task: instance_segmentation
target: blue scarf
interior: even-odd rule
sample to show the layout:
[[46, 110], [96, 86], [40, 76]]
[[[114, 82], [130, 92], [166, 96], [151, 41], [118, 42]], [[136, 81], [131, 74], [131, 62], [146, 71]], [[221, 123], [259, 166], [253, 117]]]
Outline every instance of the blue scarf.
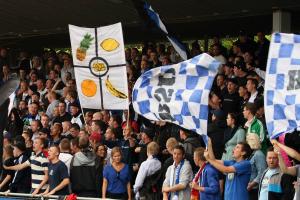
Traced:
[[[184, 159], [180, 162], [179, 167], [177, 165], [175, 173], [176, 178], [175, 181], [175, 185], [179, 184], [179, 180], [180, 174], [181, 169], [184, 163]], [[179, 193], [177, 190], [175, 193], [175, 197], [176, 195], [178, 198]], [[168, 198], [170, 200], [171, 196], [171, 193], [169, 193]]]

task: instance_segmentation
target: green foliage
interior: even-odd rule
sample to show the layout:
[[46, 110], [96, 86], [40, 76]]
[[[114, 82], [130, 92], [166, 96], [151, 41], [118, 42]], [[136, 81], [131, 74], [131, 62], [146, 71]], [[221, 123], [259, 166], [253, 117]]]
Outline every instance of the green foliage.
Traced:
[[91, 35], [87, 33], [84, 37], [82, 41], [80, 43], [80, 48], [84, 50], [87, 50], [90, 46], [92, 42], [93, 38], [94, 39]]

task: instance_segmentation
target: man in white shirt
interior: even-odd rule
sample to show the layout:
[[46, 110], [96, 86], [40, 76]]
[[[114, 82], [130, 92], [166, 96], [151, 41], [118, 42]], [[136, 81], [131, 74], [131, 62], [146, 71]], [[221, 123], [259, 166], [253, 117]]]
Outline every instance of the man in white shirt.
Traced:
[[215, 43], [212, 47], [212, 51], [213, 57], [217, 60], [222, 64], [224, 64], [222, 65], [226, 64], [227, 60], [226, 59], [221, 53], [220, 45], [216, 44]]
[[252, 78], [248, 78], [246, 86], [247, 90], [250, 94], [251, 95], [248, 101], [248, 102], [253, 103], [254, 103], [259, 96], [257, 89], [258, 83], [258, 81], [257, 80]]
[[135, 181], [135, 185], [133, 187], [134, 191], [136, 194], [136, 199], [147, 199], [147, 197], [151, 198], [151, 193], [155, 192], [153, 191], [145, 191], [141, 192], [139, 191], [145, 189], [144, 184], [146, 179], [150, 176], [160, 171], [161, 167], [161, 163], [156, 157], [159, 152], [159, 145], [155, 142], [150, 142], [147, 146], [147, 155], [148, 157], [146, 161], [142, 162], [140, 167]]
[[178, 145], [174, 147], [173, 154], [173, 158], [174, 162], [173, 165], [169, 166], [167, 171], [165, 180], [164, 181], [162, 189], [163, 195], [163, 200], [169, 200], [167, 199], [175, 200], [179, 200], [190, 199], [190, 194], [191, 188], [190, 190], [189, 183], [192, 181], [193, 175], [192, 169], [190, 164], [189, 161], [185, 160], [184, 157], [185, 153], [184, 148], [180, 145]]
[[268, 167], [264, 172], [260, 181], [259, 188], [259, 200], [267, 200], [272, 196], [275, 194], [279, 195], [282, 191], [281, 184], [281, 178], [282, 174], [279, 167], [279, 159], [277, 153], [274, 152], [273, 148], [269, 148], [267, 154], [266, 159]]

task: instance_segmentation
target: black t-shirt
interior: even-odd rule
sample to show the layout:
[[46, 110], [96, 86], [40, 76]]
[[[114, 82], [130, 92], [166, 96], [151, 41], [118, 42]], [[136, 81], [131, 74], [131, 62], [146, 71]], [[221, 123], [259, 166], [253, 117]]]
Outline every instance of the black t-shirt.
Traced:
[[65, 121], [71, 121], [72, 117], [71, 114], [70, 114], [66, 112], [65, 115], [56, 117], [53, 121], [53, 123], [57, 123], [55, 122], [61, 123]]
[[224, 95], [223, 99], [222, 108], [223, 110], [226, 114], [231, 113], [238, 113], [240, 108], [240, 103], [242, 99], [239, 97], [238, 93], [234, 93], [230, 94], [228, 93]]
[[[49, 170], [49, 179], [48, 181], [50, 189], [49, 191], [51, 191], [63, 181], [63, 179], [68, 178], [69, 178], [68, 170], [66, 165], [61, 161], [56, 162], [55, 164], [49, 163], [48, 172]], [[64, 188], [56, 192], [55, 195], [65, 195], [69, 194], [68, 186], [65, 186]]]
[[[0, 191], [6, 191], [10, 188], [8, 187], [12, 180], [14, 176], [15, 171], [11, 170], [7, 170], [3, 169], [1, 177], [1, 182], [5, 179], [7, 175], [10, 175], [11, 177], [10, 181], [5, 185], [2, 187]], [[3, 164], [6, 166], [13, 166], [14, 164], [14, 158], [10, 158], [6, 160], [5, 160]]]

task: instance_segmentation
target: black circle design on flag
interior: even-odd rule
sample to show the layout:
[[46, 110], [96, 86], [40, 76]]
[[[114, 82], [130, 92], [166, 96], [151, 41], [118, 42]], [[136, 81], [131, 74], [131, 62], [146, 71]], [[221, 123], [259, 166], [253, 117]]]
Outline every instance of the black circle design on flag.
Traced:
[[108, 72], [109, 71], [109, 67], [108, 63], [104, 58], [100, 57], [95, 57], [91, 59], [89, 63], [89, 68], [92, 74], [97, 77], [101, 77], [105, 76]]

